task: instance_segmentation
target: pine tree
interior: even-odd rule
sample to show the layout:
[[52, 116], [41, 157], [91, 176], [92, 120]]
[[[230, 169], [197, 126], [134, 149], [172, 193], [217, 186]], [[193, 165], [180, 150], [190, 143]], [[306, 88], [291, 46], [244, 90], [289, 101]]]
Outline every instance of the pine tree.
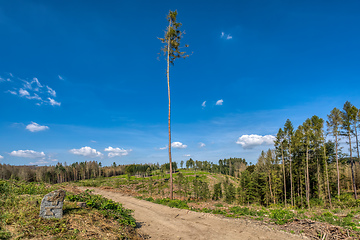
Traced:
[[350, 158], [351, 170], [352, 180], [354, 191], [354, 196], [356, 200], [357, 198], [356, 183], [355, 179], [354, 170], [354, 161], [352, 157], [352, 142], [351, 138], [353, 134], [353, 124], [357, 114], [356, 108], [349, 102], [348, 101], [344, 104], [342, 114], [342, 135], [348, 137], [348, 141], [350, 154]]
[[284, 131], [280, 128], [277, 134], [275, 142], [275, 146], [279, 155], [281, 156], [282, 165], [283, 169], [283, 180], [284, 196], [284, 200], [285, 208], [287, 205], [287, 195], [286, 182], [286, 178], [285, 165], [283, 148], [285, 135], [284, 136]]
[[342, 117], [340, 109], [334, 108], [330, 113], [328, 116], [327, 127], [328, 134], [331, 134], [335, 139], [335, 152], [336, 158], [337, 178], [337, 183], [338, 197], [339, 202], [340, 200], [340, 175], [339, 168], [338, 149], [340, 137], [340, 128], [342, 124]]
[[[167, 77], [168, 95], [168, 122], [169, 142], [168, 146], [170, 169], [170, 199], [173, 199], [173, 180], [172, 173], [171, 142], [171, 111], [170, 88], [170, 75], [169, 77], [170, 64], [174, 66], [174, 61], [178, 58], [185, 58], [189, 56], [184, 54], [186, 53], [180, 50], [180, 41], [184, 32], [181, 31], [180, 28], [182, 24], [177, 21], [177, 10], [168, 12], [167, 19], [169, 24], [165, 32], [164, 38], [159, 38], [162, 43], [165, 43], [165, 46], [161, 49], [167, 58], [167, 69], [166, 73]], [[187, 47], [187, 45], [184, 46]]]
[[306, 193], [306, 197], [308, 208], [310, 208], [310, 186], [309, 167], [309, 154], [310, 142], [312, 131], [311, 133], [311, 128], [312, 122], [311, 124], [311, 119], [308, 118], [303, 124], [303, 126], [302, 128], [304, 133], [306, 152]]
[[293, 137], [294, 133], [294, 129], [292, 124], [290, 120], [288, 118], [285, 124], [284, 129], [288, 146], [289, 155], [290, 169], [289, 168], [290, 176], [291, 194], [291, 205], [294, 206], [293, 188], [293, 184], [292, 167], [292, 151], [291, 153]]

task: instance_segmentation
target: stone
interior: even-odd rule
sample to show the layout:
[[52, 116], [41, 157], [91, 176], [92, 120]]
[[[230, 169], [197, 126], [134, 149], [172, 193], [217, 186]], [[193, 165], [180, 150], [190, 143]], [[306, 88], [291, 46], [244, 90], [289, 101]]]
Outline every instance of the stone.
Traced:
[[41, 203], [40, 208], [40, 217], [48, 219], [51, 218], [62, 218], [63, 214], [63, 204], [66, 193], [64, 190], [56, 190], [52, 192], [51, 192], [44, 196]]

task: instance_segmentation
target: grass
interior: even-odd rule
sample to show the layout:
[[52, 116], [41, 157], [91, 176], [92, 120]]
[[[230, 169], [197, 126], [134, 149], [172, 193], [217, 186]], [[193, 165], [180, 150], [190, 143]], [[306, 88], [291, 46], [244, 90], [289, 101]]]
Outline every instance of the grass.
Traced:
[[100, 195], [90, 195], [90, 191], [86, 190], [85, 192], [75, 195], [71, 194], [67, 196], [67, 200], [68, 199], [73, 202], [86, 202], [86, 205], [94, 209], [100, 210], [101, 213], [106, 217], [110, 217], [115, 219], [122, 225], [127, 226], [136, 227], [136, 223], [135, 219], [131, 215], [132, 211], [127, 209], [123, 208], [121, 204], [105, 198]]
[[[65, 200], [63, 208], [64, 214], [62, 219], [44, 219], [39, 217], [40, 203], [44, 195], [58, 188], [58, 185], [52, 186], [48, 186], [44, 184], [15, 182], [0, 181], [0, 239], [27, 239], [31, 238], [42, 239], [110, 239], [139, 239], [134, 229], [135, 223], [130, 211], [118, 204], [108, 200], [88, 193], [77, 195], [68, 193], [67, 200]], [[79, 201], [81, 200], [87, 202], [88, 207], [84, 208], [77, 207], [76, 202], [69, 201], [69, 199]]]
[[161, 198], [155, 199], [151, 197], [145, 198], [139, 197], [137, 198], [141, 199], [163, 205], [168, 206], [172, 208], [186, 209], [190, 209], [186, 201], [180, 200], [171, 200], [168, 198]]
[[[161, 174], [159, 170], [156, 175], [148, 177], [139, 177], [131, 176], [130, 179], [125, 175], [115, 177], [81, 181], [78, 184], [85, 186], [92, 186], [96, 187], [103, 186], [107, 186], [131, 191], [145, 199], [148, 198], [149, 201], [155, 202], [169, 206], [183, 208], [186, 206], [190, 209], [197, 211], [219, 214], [234, 218], [247, 217], [262, 221], [272, 222], [278, 225], [282, 225], [291, 222], [295, 219], [311, 219], [322, 222], [325, 222], [342, 227], [356, 230], [360, 227], [356, 217], [360, 212], [360, 200], [354, 200], [351, 194], [345, 194], [340, 197], [340, 201], [334, 201], [335, 208], [330, 210], [324, 208], [322, 202], [312, 198], [312, 206], [318, 206], [311, 209], [306, 209], [286, 208], [280, 205], [272, 205], [266, 208], [258, 206], [253, 204], [247, 207], [235, 205], [227, 204], [222, 199], [213, 203], [211, 208], [198, 206], [190, 207], [189, 203], [191, 202], [189, 196], [190, 189], [186, 192], [181, 190], [181, 194], [183, 203], [177, 203], [166, 200], [156, 200], [161, 199], [168, 194], [169, 182], [164, 179], [169, 179], [169, 174]], [[201, 181], [209, 183], [209, 187], [212, 192], [214, 179], [218, 181], [224, 181], [225, 177], [222, 175], [199, 171], [195, 171], [187, 169], [180, 169], [179, 172], [190, 182], [196, 178]], [[174, 173], [175, 195], [180, 196], [180, 191], [177, 189], [176, 184], [178, 173]], [[230, 182], [237, 184], [235, 178], [229, 177]], [[201, 205], [204, 201], [197, 202]]]

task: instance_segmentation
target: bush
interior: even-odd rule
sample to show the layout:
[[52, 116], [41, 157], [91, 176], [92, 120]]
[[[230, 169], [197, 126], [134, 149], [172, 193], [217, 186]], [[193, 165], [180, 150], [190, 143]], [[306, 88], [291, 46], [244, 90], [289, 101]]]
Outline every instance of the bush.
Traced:
[[353, 195], [349, 193], [348, 194], [344, 194], [340, 195], [340, 201], [333, 201], [335, 205], [341, 208], [349, 208], [360, 207], [360, 199], [354, 199]]
[[292, 220], [293, 220], [295, 214], [292, 212], [288, 210], [279, 209], [275, 209], [270, 211], [270, 218], [272, 218], [276, 224], [282, 225]]
[[90, 190], [89, 192], [88, 190], [84, 192], [76, 195], [68, 195], [67, 198], [71, 201], [77, 201], [86, 202], [87, 206], [89, 206], [96, 209], [101, 210], [101, 213], [107, 217], [111, 217], [118, 220], [119, 223], [124, 225], [129, 226], [135, 227], [136, 225], [135, 219], [133, 218], [131, 214], [132, 210], [126, 209], [120, 204], [113, 201], [105, 198], [100, 195], [90, 195]]
[[230, 212], [231, 212], [237, 215], [244, 215], [257, 216], [257, 211], [253, 210], [250, 209], [246, 207], [242, 208], [237, 206], [230, 208]]

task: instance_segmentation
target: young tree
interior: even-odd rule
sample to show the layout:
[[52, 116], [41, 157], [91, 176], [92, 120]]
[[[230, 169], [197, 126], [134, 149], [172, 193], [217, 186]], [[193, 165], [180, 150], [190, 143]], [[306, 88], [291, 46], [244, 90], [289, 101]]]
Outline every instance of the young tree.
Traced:
[[[167, 19], [169, 24], [165, 32], [164, 38], [159, 38], [160, 41], [165, 44], [161, 50], [167, 58], [167, 69], [166, 73], [167, 77], [168, 95], [168, 128], [169, 140], [168, 149], [169, 153], [170, 173], [170, 199], [173, 199], [173, 185], [172, 169], [171, 146], [171, 112], [170, 89], [170, 79], [169, 75], [170, 65], [174, 65], [174, 61], [179, 58], [185, 58], [189, 56], [184, 54], [186, 53], [180, 50], [180, 41], [184, 32], [181, 31], [180, 28], [182, 24], [177, 21], [177, 11], [172, 11], [170, 10], [168, 16], [167, 14]], [[187, 45], [184, 46], [187, 47]]]
[[335, 139], [335, 151], [336, 159], [337, 175], [337, 179], [338, 197], [339, 202], [340, 200], [340, 176], [339, 169], [338, 150], [338, 142], [340, 139], [340, 129], [342, 122], [342, 118], [340, 109], [334, 108], [330, 113], [328, 116], [327, 127], [328, 134], [331, 134]]

